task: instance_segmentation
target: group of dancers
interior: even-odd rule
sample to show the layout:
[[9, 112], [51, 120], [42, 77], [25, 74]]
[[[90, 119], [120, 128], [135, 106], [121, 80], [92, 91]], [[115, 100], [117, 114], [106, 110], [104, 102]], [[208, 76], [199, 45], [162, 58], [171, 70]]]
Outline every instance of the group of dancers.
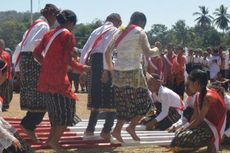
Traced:
[[[20, 103], [21, 109], [28, 112], [21, 122], [21, 127], [34, 142], [41, 143], [35, 132], [36, 127], [42, 120], [46, 112], [48, 112], [51, 128], [50, 134], [48, 140], [42, 145], [49, 146], [57, 152], [62, 152], [62, 149], [58, 142], [67, 126], [72, 126], [77, 124], [80, 120], [76, 113], [76, 103], [79, 99], [73, 91], [67, 74], [69, 67], [74, 70], [80, 73], [87, 72], [87, 78], [88, 102], [87, 106], [90, 111], [89, 122], [84, 134], [86, 136], [93, 136], [99, 113], [104, 111], [105, 115], [105, 123], [100, 135], [103, 139], [110, 140], [112, 136], [120, 142], [125, 143], [121, 135], [121, 131], [124, 124], [128, 122], [127, 131], [135, 141], [141, 141], [135, 131], [135, 127], [139, 124], [146, 124], [146, 130], [167, 130], [170, 132], [176, 132], [170, 146], [174, 152], [185, 150], [193, 150], [207, 145], [210, 152], [218, 152], [223, 135], [229, 136], [229, 130], [225, 130], [226, 121], [230, 120], [227, 116], [227, 111], [229, 110], [230, 100], [222, 88], [220, 84], [212, 84], [208, 86], [209, 82], [207, 72], [196, 68], [187, 74], [186, 69], [186, 58], [184, 54], [184, 48], [180, 46], [175, 47], [169, 44], [164, 51], [159, 41], [152, 47], [150, 46], [147, 35], [144, 30], [147, 20], [146, 16], [141, 12], [134, 12], [131, 16], [130, 21], [126, 28], [118, 28], [122, 25], [122, 20], [119, 14], [113, 13], [107, 16], [104, 24], [93, 31], [89, 37], [81, 52], [80, 61], [76, 61], [73, 57], [76, 41], [72, 32], [77, 22], [76, 14], [70, 10], [59, 10], [54, 4], [48, 4], [41, 11], [41, 17], [32, 24], [25, 33], [14, 54], [14, 67], [20, 69], [20, 79], [21, 83], [20, 98]], [[17, 136], [16, 132], [11, 130], [5, 126], [4, 118], [1, 118], [0, 127], [4, 127], [0, 132], [0, 139], [3, 132], [9, 139], [9, 143], [3, 147], [2, 152], [13, 149], [19, 152], [25, 150], [28, 152], [32, 151], [28, 145], [22, 145], [23, 143]], [[0, 62], [0, 79], [2, 86], [7, 80], [10, 65], [3, 58]], [[60, 24], [56, 28], [50, 29], [56, 21]], [[115, 118], [118, 120], [112, 132]], [[4, 144], [7, 140], [0, 141], [0, 145]], [[188, 97], [184, 96], [185, 91]]]

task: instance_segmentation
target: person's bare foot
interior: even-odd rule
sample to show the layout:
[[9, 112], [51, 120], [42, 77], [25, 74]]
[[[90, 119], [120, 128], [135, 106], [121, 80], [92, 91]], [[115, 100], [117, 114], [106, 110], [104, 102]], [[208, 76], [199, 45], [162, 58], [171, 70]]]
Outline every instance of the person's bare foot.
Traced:
[[138, 141], [140, 141], [140, 138], [136, 135], [135, 130], [135, 129], [129, 126], [129, 127], [126, 128], [126, 131], [130, 134], [133, 139], [133, 140]]
[[20, 127], [31, 139], [32, 140], [36, 143], [41, 143], [41, 142], [38, 138], [34, 131], [24, 128], [20, 123]]
[[119, 141], [119, 142], [124, 143], [124, 142], [121, 136], [121, 133], [114, 131], [110, 134], [115, 138]]
[[105, 140], [108, 141], [110, 141], [111, 137], [111, 134], [109, 133], [101, 132], [100, 136]]
[[60, 145], [51, 141], [50, 141], [46, 144], [49, 146], [58, 153], [63, 153], [64, 152], [64, 148], [63, 150]]
[[146, 125], [146, 130], [148, 131], [152, 131], [154, 128], [154, 124], [151, 120], [150, 122], [148, 122], [144, 125]]
[[86, 131], [84, 132], [84, 136], [94, 136], [94, 132]]
[[50, 140], [48, 140], [40, 145], [43, 147], [45, 147], [49, 146], [49, 144]]

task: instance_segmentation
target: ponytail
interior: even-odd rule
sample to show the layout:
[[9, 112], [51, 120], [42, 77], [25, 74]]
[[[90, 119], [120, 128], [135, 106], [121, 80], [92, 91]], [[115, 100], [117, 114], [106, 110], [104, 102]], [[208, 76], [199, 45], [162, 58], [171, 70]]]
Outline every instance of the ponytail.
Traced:
[[64, 10], [56, 16], [57, 22], [61, 25], [65, 24], [69, 22], [75, 23], [73, 24], [75, 25], [77, 21], [77, 17], [75, 13], [73, 11], [69, 10]]
[[200, 90], [199, 99], [199, 101], [202, 108], [203, 102], [204, 104], [204, 99], [207, 92], [207, 90], [206, 86], [202, 86]]
[[194, 82], [196, 82], [200, 85], [200, 89], [199, 102], [201, 104], [201, 108], [204, 102], [204, 99], [207, 92], [206, 85], [207, 87], [208, 82], [208, 78], [207, 73], [201, 70], [197, 69], [195, 70], [194, 70], [189, 74], [188, 79], [189, 79]]

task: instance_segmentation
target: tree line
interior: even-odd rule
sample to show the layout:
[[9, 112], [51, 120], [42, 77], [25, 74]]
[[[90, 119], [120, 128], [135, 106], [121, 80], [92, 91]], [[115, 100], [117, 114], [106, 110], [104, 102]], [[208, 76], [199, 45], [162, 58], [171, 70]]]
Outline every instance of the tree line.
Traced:
[[[153, 24], [147, 34], [149, 38], [150, 44], [154, 44], [154, 42], [159, 41], [164, 45], [171, 43], [176, 45], [180, 45], [188, 47], [196, 48], [200, 48], [215, 47], [223, 46], [227, 48], [230, 47], [230, 29], [229, 24], [230, 16], [228, 12], [228, 8], [222, 5], [214, 11], [212, 16], [207, 7], [203, 6], [199, 6], [199, 11], [193, 13], [194, 17], [195, 26], [191, 27], [187, 26], [184, 20], [179, 20], [170, 28], [169, 28], [162, 24]], [[0, 13], [0, 37], [6, 41], [6, 46], [14, 50], [15, 46], [20, 42], [24, 33], [30, 24], [30, 13], [28, 12], [5, 11]], [[93, 30], [102, 25], [103, 21], [99, 19], [96, 19], [90, 23], [82, 24], [82, 23], [77, 25], [74, 33], [77, 39], [77, 47], [82, 48]], [[34, 13], [33, 16], [35, 20], [39, 17], [39, 13]]]

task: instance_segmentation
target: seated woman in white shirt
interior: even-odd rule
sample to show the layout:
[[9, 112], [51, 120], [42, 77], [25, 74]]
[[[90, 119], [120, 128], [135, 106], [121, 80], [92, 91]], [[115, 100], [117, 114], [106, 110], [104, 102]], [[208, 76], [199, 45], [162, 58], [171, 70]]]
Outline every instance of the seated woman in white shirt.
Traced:
[[[33, 152], [29, 146], [23, 141], [22, 140], [16, 132], [16, 129], [14, 128], [6, 121], [0, 116], [0, 153], [31, 153]], [[0, 86], [6, 80], [7, 64], [3, 61], [0, 58]], [[3, 100], [0, 96], [0, 113], [2, 113]]]
[[193, 93], [189, 90], [188, 85], [186, 82], [185, 87], [185, 91], [187, 95], [187, 97], [184, 103], [184, 108], [183, 115], [180, 116], [182, 117], [167, 130], [170, 132], [174, 132], [178, 129], [181, 128], [185, 128], [183, 127], [187, 126], [190, 121], [193, 114], [194, 108], [194, 103], [196, 98], [199, 93], [191, 94]]
[[179, 120], [183, 111], [183, 103], [179, 95], [174, 92], [170, 89], [166, 87], [162, 86], [162, 80], [161, 80], [159, 75], [157, 74], [147, 74], [147, 81], [150, 92], [150, 94], [153, 100], [155, 108], [155, 110], [151, 110], [140, 122], [146, 125], [146, 130], [153, 130], [154, 128], [160, 130], [165, 130], [171, 126], [171, 125]]

